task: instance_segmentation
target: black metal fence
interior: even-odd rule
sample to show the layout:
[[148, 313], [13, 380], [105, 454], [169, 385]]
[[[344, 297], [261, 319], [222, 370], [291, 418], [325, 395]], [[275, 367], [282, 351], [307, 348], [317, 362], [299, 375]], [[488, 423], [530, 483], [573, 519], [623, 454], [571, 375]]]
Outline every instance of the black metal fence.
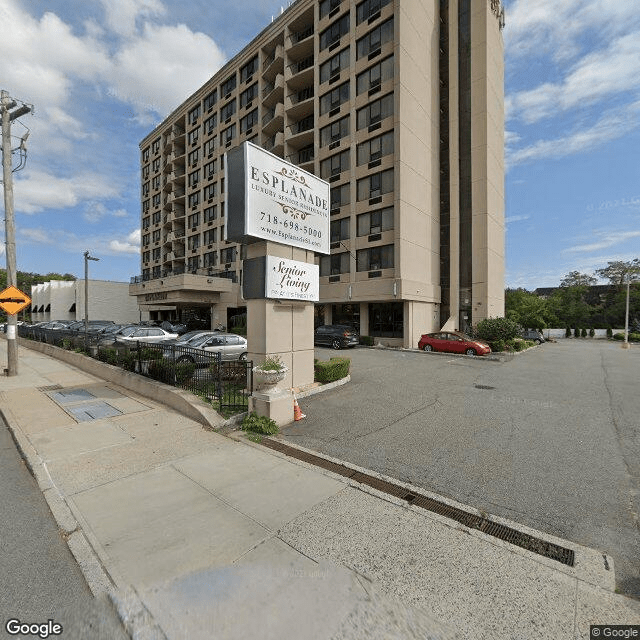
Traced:
[[207, 401], [222, 414], [230, 414], [248, 410], [248, 397], [253, 391], [252, 362], [238, 359], [226, 360], [220, 352], [211, 352], [172, 344], [132, 342], [124, 344], [96, 334], [47, 329], [23, 325], [18, 327], [18, 335], [23, 338], [35, 340], [85, 354], [101, 361], [158, 381], [192, 392]]

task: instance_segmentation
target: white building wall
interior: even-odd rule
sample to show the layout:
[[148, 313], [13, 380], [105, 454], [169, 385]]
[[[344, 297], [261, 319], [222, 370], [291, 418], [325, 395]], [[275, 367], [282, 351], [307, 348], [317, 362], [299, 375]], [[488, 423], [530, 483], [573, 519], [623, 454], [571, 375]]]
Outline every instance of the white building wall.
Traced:
[[[140, 322], [140, 312], [137, 305], [137, 299], [129, 294], [129, 283], [95, 280], [90, 279], [88, 295], [89, 299], [89, 320], [112, 320], [118, 323]], [[80, 320], [84, 319], [85, 279], [77, 279], [75, 284], [76, 318]]]

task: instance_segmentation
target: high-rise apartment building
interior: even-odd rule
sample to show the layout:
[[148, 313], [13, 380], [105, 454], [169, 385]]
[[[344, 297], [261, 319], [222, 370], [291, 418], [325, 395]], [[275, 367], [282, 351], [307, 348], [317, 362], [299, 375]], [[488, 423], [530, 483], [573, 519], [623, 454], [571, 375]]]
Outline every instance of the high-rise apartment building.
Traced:
[[503, 13], [499, 0], [297, 0], [141, 142], [142, 190], [142, 275], [132, 279], [130, 293], [137, 296], [140, 307], [157, 319], [199, 316], [214, 325], [227, 324], [244, 311], [241, 289], [243, 246], [224, 242], [224, 153], [246, 139], [328, 181], [331, 186], [331, 256], [320, 256], [320, 302], [316, 308], [317, 323], [353, 323], [360, 332], [391, 344], [416, 345], [421, 334], [445, 327], [463, 329], [483, 318], [504, 314], [504, 176]]

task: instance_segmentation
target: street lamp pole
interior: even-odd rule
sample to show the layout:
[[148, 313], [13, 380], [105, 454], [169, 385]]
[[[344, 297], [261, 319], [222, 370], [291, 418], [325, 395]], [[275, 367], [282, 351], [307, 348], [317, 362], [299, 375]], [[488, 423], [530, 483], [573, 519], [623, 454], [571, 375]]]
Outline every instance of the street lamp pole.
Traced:
[[630, 284], [631, 274], [627, 272], [627, 280], [626, 301], [625, 324], [625, 337], [621, 348], [629, 349], [628, 334], [629, 336], [629, 311], [630, 289]]
[[89, 251], [84, 251], [84, 274], [85, 278], [84, 305], [84, 318], [85, 340], [85, 347], [86, 345], [88, 329], [88, 260], [99, 261], [99, 258], [93, 257], [89, 255]]

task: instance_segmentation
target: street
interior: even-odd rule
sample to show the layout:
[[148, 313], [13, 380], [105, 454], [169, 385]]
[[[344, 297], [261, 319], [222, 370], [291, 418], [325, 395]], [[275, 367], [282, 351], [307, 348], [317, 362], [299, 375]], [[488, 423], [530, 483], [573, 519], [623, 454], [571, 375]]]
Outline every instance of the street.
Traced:
[[63, 626], [60, 637], [66, 640], [85, 639], [123, 640], [127, 638], [116, 613], [107, 599], [94, 598], [76, 561], [62, 538], [42, 493], [22, 460], [4, 422], [0, 418], [0, 483], [2, 487], [0, 507], [3, 517], [0, 523], [0, 578], [2, 585], [0, 596], [1, 637], [16, 638], [6, 630], [7, 620], [16, 619], [22, 623], [43, 624], [50, 620]]
[[640, 480], [639, 397], [637, 390], [640, 349], [622, 350], [619, 344], [605, 341], [571, 340], [545, 345], [504, 362], [436, 354], [359, 348], [342, 352], [316, 348], [316, 357], [324, 360], [339, 354], [352, 358], [352, 383], [305, 399], [300, 404], [307, 418], [282, 430], [283, 439], [425, 488], [485, 511], [613, 555], [619, 592], [640, 597], [638, 517]]

